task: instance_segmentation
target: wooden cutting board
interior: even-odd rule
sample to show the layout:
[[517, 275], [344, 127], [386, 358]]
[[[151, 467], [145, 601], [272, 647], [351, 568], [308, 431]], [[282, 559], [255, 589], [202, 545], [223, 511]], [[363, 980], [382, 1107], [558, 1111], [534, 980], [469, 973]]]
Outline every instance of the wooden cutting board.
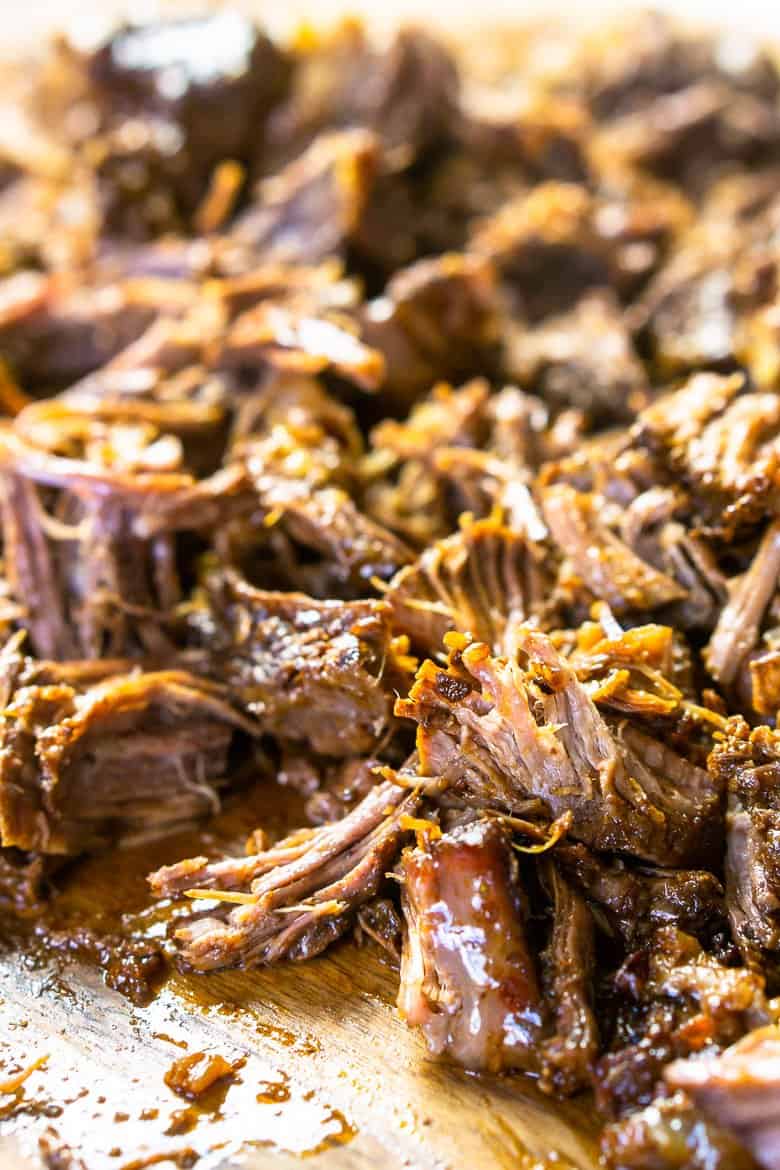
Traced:
[[[0, 1081], [46, 1056], [15, 1094], [0, 1095], [0, 1166], [7, 1170], [40, 1166], [39, 1137], [70, 1146], [88, 1170], [134, 1170], [154, 1166], [223, 1170], [237, 1165], [278, 1170], [306, 1163], [331, 1170], [510, 1170], [586, 1170], [596, 1164], [592, 1111], [580, 1102], [555, 1107], [527, 1079], [478, 1077], [430, 1058], [421, 1039], [398, 1018], [394, 1004], [398, 978], [392, 962], [372, 944], [360, 947], [350, 940], [315, 961], [256, 971], [187, 976], [172, 972], [149, 1006], [137, 1007], [104, 985], [98, 965], [73, 962], [34, 944], [8, 943], [0, 949]], [[260, 785], [252, 795], [237, 797], [207, 832], [80, 863], [66, 876], [55, 904], [58, 914], [89, 920], [98, 912], [109, 926], [129, 909], [135, 926], [151, 937], [165, 930], [167, 912], [151, 904], [143, 877], [150, 868], [194, 852], [236, 844], [248, 826], [278, 822], [278, 788]], [[235, 1077], [193, 1107], [169, 1090], [163, 1076], [174, 1060], [194, 1052], [218, 1053], [229, 1061], [244, 1060]]]

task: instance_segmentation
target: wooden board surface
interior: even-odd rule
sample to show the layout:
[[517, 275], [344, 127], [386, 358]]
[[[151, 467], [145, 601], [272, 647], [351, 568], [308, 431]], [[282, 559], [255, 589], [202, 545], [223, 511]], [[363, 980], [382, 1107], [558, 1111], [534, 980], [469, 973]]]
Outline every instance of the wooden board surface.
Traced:
[[[585, 1105], [552, 1106], [526, 1078], [480, 1078], [430, 1058], [420, 1036], [408, 1029], [396, 1014], [397, 970], [378, 948], [345, 941], [317, 960], [251, 972], [229, 972], [200, 976], [172, 972], [148, 1007], [137, 1007], [104, 985], [99, 968], [64, 959], [49, 948], [15, 942], [0, 948], [0, 1081], [44, 1055], [48, 1059], [15, 1094], [0, 1095], [0, 1166], [5, 1170], [40, 1166], [38, 1139], [48, 1129], [80, 1155], [86, 1170], [138, 1170], [145, 1165], [187, 1166], [197, 1154], [196, 1170], [219, 1170], [236, 1164], [256, 1168], [310, 1165], [336, 1170], [462, 1170], [540, 1170], [544, 1167], [585, 1170], [596, 1162], [592, 1120]], [[204, 848], [218, 849], [240, 839], [249, 824], [278, 822], [279, 789], [260, 784], [253, 794], [236, 797], [207, 832], [79, 863], [61, 883], [55, 913], [75, 922], [101, 920], [111, 929], [130, 910], [133, 928], [151, 938], [164, 931], [169, 909], [157, 910], [148, 897], [144, 876], [151, 867]], [[245, 1061], [236, 1078], [195, 1110], [168, 1089], [163, 1076], [175, 1059], [201, 1050]]]
[[[21, 963], [3, 963], [0, 981], [4, 1066], [49, 1054], [47, 1066], [31, 1075], [9, 1116], [0, 1123], [0, 1164], [37, 1165], [37, 1136], [49, 1127], [80, 1153], [88, 1170], [111, 1166], [129, 1170], [151, 1154], [178, 1154], [191, 1148], [200, 1155], [199, 1170], [232, 1166], [243, 1151], [247, 1167], [295, 1166], [303, 1155], [316, 1166], [345, 1168], [463, 1168], [528, 1170], [551, 1163], [563, 1167], [591, 1167], [594, 1152], [578, 1110], [553, 1111], [520, 1078], [493, 1080], [472, 1077], [429, 1059], [419, 1041], [402, 1026], [388, 1002], [395, 982], [392, 973], [347, 945], [332, 958], [278, 974], [209, 976], [206, 995], [191, 999], [186, 981], [176, 981], [148, 1008], [135, 1009], [104, 987], [94, 973], [73, 969], [64, 980], [45, 969], [31, 972]], [[246, 1054], [247, 1062], [216, 1109], [197, 1111], [195, 1128], [173, 1135], [171, 1119], [188, 1108], [163, 1083], [163, 1074], [184, 1043], [194, 1050], [217, 1051], [229, 1058]], [[160, 1117], [141, 1121], [142, 1113], [156, 1109]]]

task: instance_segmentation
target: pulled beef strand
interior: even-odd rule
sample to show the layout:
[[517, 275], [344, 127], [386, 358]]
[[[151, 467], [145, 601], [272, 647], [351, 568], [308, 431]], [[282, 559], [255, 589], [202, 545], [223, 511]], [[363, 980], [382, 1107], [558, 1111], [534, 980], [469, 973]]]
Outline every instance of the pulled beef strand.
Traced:
[[[202, 971], [230, 967], [251, 967], [283, 959], [304, 959], [319, 953], [353, 924], [357, 910], [374, 897], [404, 838], [406, 821], [416, 810], [418, 798], [389, 780], [377, 785], [342, 821], [298, 833], [261, 854], [211, 864], [203, 857], [162, 869], [149, 878], [155, 894], [168, 894], [195, 888], [200, 896], [212, 892], [218, 909], [177, 928], [176, 935], [185, 967]], [[245, 903], [230, 908], [233, 901]]]

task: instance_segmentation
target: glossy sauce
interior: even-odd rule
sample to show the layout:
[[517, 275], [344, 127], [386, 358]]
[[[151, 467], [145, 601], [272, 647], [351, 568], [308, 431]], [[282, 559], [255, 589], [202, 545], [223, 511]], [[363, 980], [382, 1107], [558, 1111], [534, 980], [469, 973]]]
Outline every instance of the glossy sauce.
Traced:
[[[261, 786], [234, 798], [206, 829], [112, 855], [87, 859], [64, 870], [44, 930], [32, 923], [15, 924], [0, 947], [0, 1081], [10, 1080], [41, 1060], [12, 1092], [0, 1096], [0, 1166], [6, 1137], [34, 1160], [40, 1135], [51, 1130], [93, 1170], [141, 1170], [158, 1165], [216, 1170], [255, 1150], [316, 1157], [331, 1149], [366, 1141], [365, 1165], [442, 1165], [432, 1148], [418, 1162], [414, 1153], [396, 1161], [398, 1150], [424, 1151], [429, 1143], [452, 1141], [458, 1130], [454, 1119], [435, 1115], [453, 1108], [453, 1094], [466, 1094], [467, 1105], [483, 1113], [491, 1087], [476, 1092], [481, 1080], [428, 1060], [415, 1036], [396, 1019], [397, 974], [384, 952], [372, 946], [358, 950], [351, 942], [334, 947], [327, 958], [256, 971], [188, 975], [166, 966], [149, 1002], [137, 1005], [105, 987], [98, 948], [73, 951], [60, 945], [60, 936], [78, 928], [100, 937], [120, 934], [164, 948], [170, 922], [188, 908], [150, 900], [145, 878], [151, 869], [186, 856], [243, 850], [246, 836], [260, 824], [275, 836], [303, 821], [301, 800], [294, 792]], [[174, 1061], [200, 1053], [218, 1054], [234, 1068], [194, 1100], [182, 1099], [164, 1081]], [[529, 1104], [534, 1088], [522, 1080], [512, 1093], [522, 1109], [544, 1116], [550, 1105]], [[587, 1127], [576, 1107], [566, 1106], [573, 1133]], [[490, 1123], [492, 1137], [478, 1140], [493, 1159], [496, 1124]], [[390, 1161], [378, 1161], [378, 1137]], [[567, 1122], [556, 1127], [565, 1143]], [[576, 1137], [586, 1150], [591, 1139]]]

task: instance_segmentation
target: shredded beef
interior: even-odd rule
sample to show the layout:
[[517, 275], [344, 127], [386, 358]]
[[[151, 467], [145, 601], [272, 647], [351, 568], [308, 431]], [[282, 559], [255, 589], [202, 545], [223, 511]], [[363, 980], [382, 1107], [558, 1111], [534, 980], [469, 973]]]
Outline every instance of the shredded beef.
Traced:
[[780, 984], [780, 520], [780, 74], [774, 54], [725, 33], [688, 32], [664, 15], [635, 16], [594, 34], [532, 29], [446, 42], [424, 28], [400, 29], [382, 42], [353, 21], [282, 41], [240, 14], [225, 11], [124, 25], [89, 49], [61, 40], [6, 76], [0, 173], [0, 910], [37, 931], [37, 944], [103, 966], [111, 983], [141, 1001], [163, 973], [162, 951], [120, 924], [53, 923], [56, 889], [82, 880], [77, 855], [167, 836], [216, 812], [224, 791], [245, 812], [258, 782], [268, 819], [253, 830], [244, 855], [210, 825], [199, 847], [162, 843], [151, 893], [174, 902], [164, 951], [191, 972], [309, 958], [351, 934], [400, 966], [399, 1010], [436, 1054], [476, 1070], [528, 1072], [551, 1097], [592, 1092], [610, 1170], [738, 1170], [777, 1166], [775, 1000]]

